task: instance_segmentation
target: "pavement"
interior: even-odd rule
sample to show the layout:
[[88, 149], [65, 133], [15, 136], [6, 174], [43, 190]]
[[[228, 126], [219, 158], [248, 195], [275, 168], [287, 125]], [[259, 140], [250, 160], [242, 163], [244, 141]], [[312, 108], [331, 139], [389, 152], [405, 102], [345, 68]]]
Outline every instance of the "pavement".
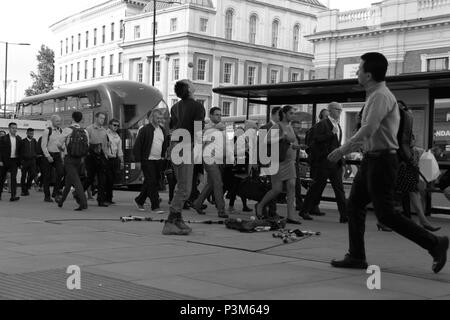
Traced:
[[[450, 264], [437, 276], [431, 270], [432, 259], [426, 251], [396, 234], [377, 231], [375, 218], [370, 212], [367, 219], [366, 244], [369, 264], [378, 266], [381, 270], [381, 290], [369, 290], [367, 284], [370, 275], [364, 270], [333, 269], [329, 263], [331, 259], [344, 257], [348, 247], [347, 225], [339, 224], [336, 204], [323, 203], [320, 208], [328, 214], [311, 221], [304, 221], [300, 229], [322, 232], [320, 236], [315, 236], [287, 245], [272, 237], [272, 232], [245, 234], [226, 229], [223, 225], [192, 224], [194, 233], [188, 237], [163, 236], [161, 222], [140, 222], [120, 223], [119, 217], [129, 215], [149, 216], [158, 219], [166, 218], [167, 214], [159, 216], [138, 212], [132, 203], [135, 192], [115, 191], [116, 204], [104, 209], [91, 202], [89, 210], [79, 213], [72, 210], [77, 206], [71, 198], [61, 210], [54, 204], [43, 203], [43, 194], [34, 192], [15, 203], [0, 200], [0, 299], [37, 299], [41, 300], [64, 299], [172, 299], [277, 300], [324, 299], [328, 300], [383, 299], [450, 299]], [[184, 212], [185, 220], [219, 220], [212, 206], [208, 203], [207, 216], [199, 216], [193, 210]], [[440, 235], [450, 235], [450, 218], [440, 216], [431, 218], [431, 224], [441, 226]], [[162, 209], [168, 211], [167, 193], [162, 193]], [[80, 277], [72, 278], [79, 273], [68, 270], [68, 266], [79, 266]], [[69, 286], [77, 283], [78, 278], [82, 289], [69, 290]], [[279, 215], [286, 215], [286, 207], [279, 204]], [[239, 217], [251, 217], [242, 213]]]

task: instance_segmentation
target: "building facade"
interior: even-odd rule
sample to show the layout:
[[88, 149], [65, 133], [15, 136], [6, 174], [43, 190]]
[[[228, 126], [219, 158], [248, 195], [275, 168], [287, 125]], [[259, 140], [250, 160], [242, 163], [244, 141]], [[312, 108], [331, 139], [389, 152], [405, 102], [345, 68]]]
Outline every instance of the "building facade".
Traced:
[[[322, 79], [338, 79], [355, 78], [361, 55], [367, 52], [375, 51], [383, 53], [390, 62], [388, 75], [395, 75], [407, 73], [426, 72], [449, 70], [450, 50], [450, 0], [386, 0], [373, 4], [370, 8], [341, 12], [337, 10], [324, 11], [318, 14], [318, 25], [315, 33], [306, 37], [315, 45], [315, 57], [316, 77]], [[430, 114], [427, 106], [429, 105], [428, 97], [418, 90], [414, 95], [399, 96], [398, 99], [404, 100], [413, 111], [415, 119], [414, 133], [419, 145], [426, 146], [427, 138], [427, 127]], [[435, 107], [434, 114], [435, 142], [450, 152], [450, 99], [439, 99], [434, 102]], [[352, 135], [354, 129], [355, 117], [361, 108], [361, 104], [348, 104], [342, 116], [343, 127], [347, 138]]]
[[[153, 1], [122, 1], [116, 0], [88, 10], [66, 19], [52, 26], [59, 50], [56, 61], [56, 87], [78, 86], [88, 82], [104, 81], [118, 78], [152, 84], [154, 78], [156, 87], [160, 89], [167, 103], [171, 105], [177, 100], [173, 92], [175, 81], [182, 79], [191, 79], [197, 88], [196, 97], [207, 110], [213, 106], [221, 107], [225, 116], [239, 116], [244, 114], [246, 101], [220, 97], [212, 93], [212, 88], [220, 86], [261, 84], [304, 80], [314, 78], [314, 45], [304, 37], [316, 29], [316, 15], [327, 8], [316, 0], [284, 0], [275, 2], [266, 0], [182, 0], [175, 2], [157, 2], [155, 49], [155, 74], [153, 74]], [[250, 114], [266, 113], [261, 106], [251, 106]], [[113, 23], [115, 28], [114, 38], [111, 32]], [[77, 41], [81, 36], [81, 46]]]

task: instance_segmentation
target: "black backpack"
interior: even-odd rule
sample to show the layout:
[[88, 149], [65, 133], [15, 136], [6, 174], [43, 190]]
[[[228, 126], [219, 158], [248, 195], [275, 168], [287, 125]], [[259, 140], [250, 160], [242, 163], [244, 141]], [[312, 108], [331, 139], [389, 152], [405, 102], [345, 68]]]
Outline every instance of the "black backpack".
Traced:
[[[44, 154], [43, 150], [42, 149], [42, 136], [38, 139], [37, 144], [36, 152], [38, 156], [43, 156]], [[47, 145], [53, 130], [52, 127], [49, 127], [48, 130], [49, 130], [47, 142]]]
[[414, 118], [412, 114], [408, 110], [405, 104], [403, 102], [404, 108], [399, 103], [400, 119], [400, 123], [399, 130], [397, 136], [399, 147], [398, 152], [397, 152], [400, 162], [404, 162], [408, 163], [412, 161], [413, 157], [412, 149], [411, 145], [412, 141], [413, 133], [412, 131]]
[[81, 158], [87, 156], [89, 148], [87, 135], [84, 129], [73, 127], [69, 127], [73, 130], [72, 131], [69, 142], [67, 146], [68, 155], [69, 155], [74, 158]]

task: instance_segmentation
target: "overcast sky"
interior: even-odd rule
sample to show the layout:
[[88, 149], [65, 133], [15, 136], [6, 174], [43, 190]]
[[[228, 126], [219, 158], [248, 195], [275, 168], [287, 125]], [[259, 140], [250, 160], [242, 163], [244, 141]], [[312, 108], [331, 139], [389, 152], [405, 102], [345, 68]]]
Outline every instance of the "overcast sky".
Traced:
[[[37, 63], [35, 57], [41, 45], [45, 44], [52, 47], [52, 34], [49, 29], [49, 26], [65, 17], [100, 3], [106, 2], [106, 0], [28, 0], [14, 1], [0, 0], [0, 41], [19, 42], [31, 43], [31, 46], [9, 46], [8, 73], [8, 79], [18, 81], [18, 100], [22, 97], [25, 89], [31, 85], [31, 80], [29, 76], [30, 71], [35, 70]], [[347, 10], [361, 8], [368, 6], [376, 0], [330, 0], [330, 7], [334, 9]], [[0, 83], [2, 84], [4, 80], [5, 48], [4, 44], [0, 44]], [[3, 91], [0, 90], [1, 101], [3, 104]], [[0, 89], [4, 86], [0, 84]]]

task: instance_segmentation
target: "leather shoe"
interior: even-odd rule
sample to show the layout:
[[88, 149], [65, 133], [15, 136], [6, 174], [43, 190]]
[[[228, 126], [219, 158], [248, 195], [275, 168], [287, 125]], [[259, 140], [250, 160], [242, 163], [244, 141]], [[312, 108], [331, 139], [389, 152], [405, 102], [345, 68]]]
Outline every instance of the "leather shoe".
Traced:
[[82, 211], [87, 209], [87, 207], [79, 206], [81, 207], [79, 207], [73, 210], [76, 211]]
[[346, 255], [343, 260], [335, 260], [331, 261], [331, 265], [336, 268], [340, 268], [359, 269], [367, 269], [368, 267], [366, 260], [352, 258], [349, 254], [346, 254]]
[[102, 202], [98, 203], [98, 206], [101, 207], [108, 207], [108, 204], [104, 203], [105, 202]]
[[449, 246], [449, 238], [445, 236], [446, 237], [438, 237], [438, 243], [434, 249], [433, 252], [430, 252], [433, 258], [433, 262], [432, 269], [434, 273], [438, 273], [442, 270], [446, 263], [447, 259], [447, 253]]
[[21, 199], [19, 198], [21, 197], [11, 197], [10, 200], [10, 202], [15, 202]]
[[299, 215], [301, 217], [305, 220], [310, 220], [310, 221], [314, 219], [308, 214], [310, 213], [304, 213], [300, 212]]
[[54, 202], [52, 198], [46, 198], [45, 197], [44, 202], [50, 203], [53, 203]]

